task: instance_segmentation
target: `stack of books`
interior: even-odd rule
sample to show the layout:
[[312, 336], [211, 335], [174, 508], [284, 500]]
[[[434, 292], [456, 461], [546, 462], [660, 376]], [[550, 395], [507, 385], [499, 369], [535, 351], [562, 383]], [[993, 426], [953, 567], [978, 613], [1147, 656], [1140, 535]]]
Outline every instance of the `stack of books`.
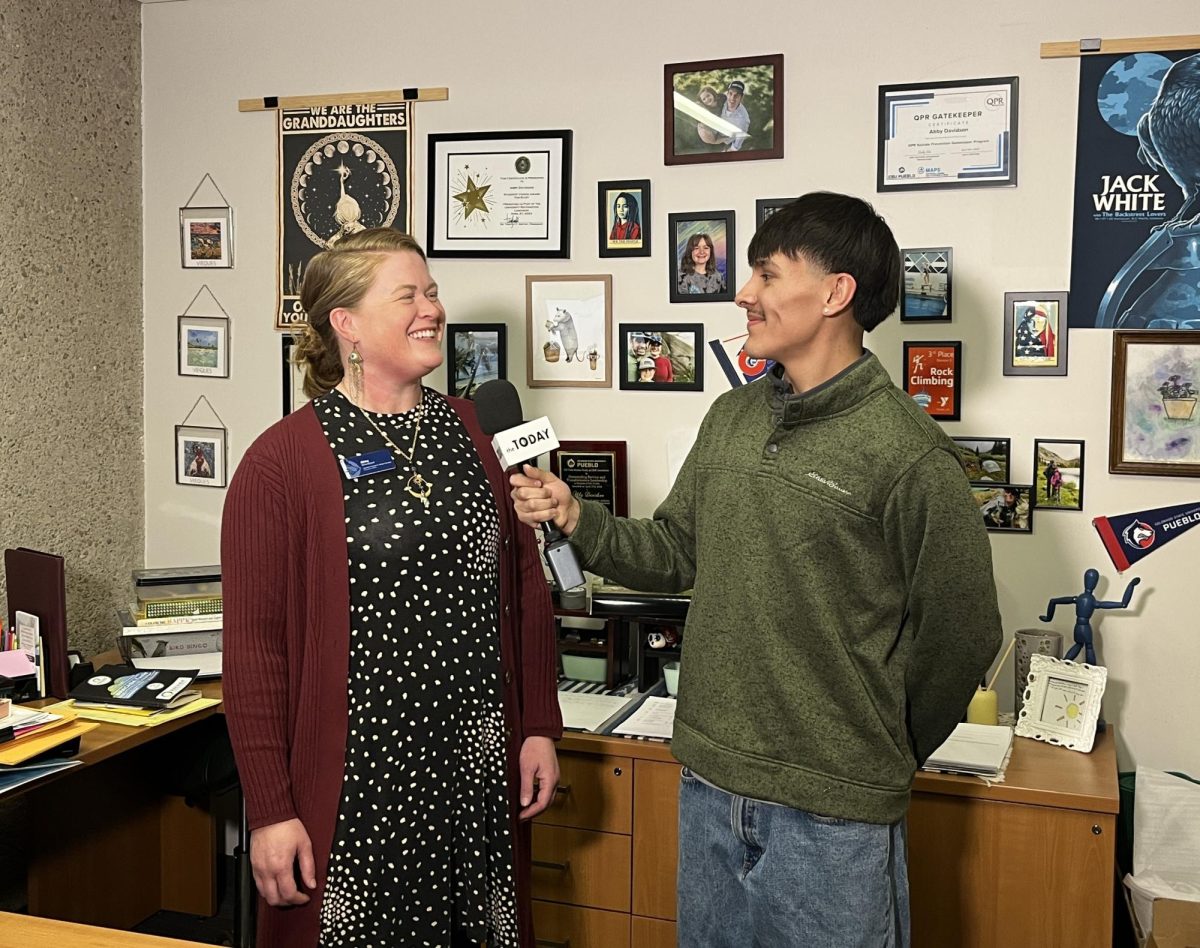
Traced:
[[217, 704], [217, 699], [205, 699], [198, 690], [190, 688], [199, 673], [196, 669], [140, 669], [131, 665], [105, 665], [90, 678], [72, 688], [69, 695], [79, 716], [91, 720], [138, 726], [158, 724]]
[[221, 675], [223, 608], [220, 568], [216, 566], [134, 570], [133, 575], [136, 599], [127, 610], [118, 610], [118, 616], [122, 629], [119, 645], [123, 659], [138, 668], [197, 669], [200, 677], [212, 677]]

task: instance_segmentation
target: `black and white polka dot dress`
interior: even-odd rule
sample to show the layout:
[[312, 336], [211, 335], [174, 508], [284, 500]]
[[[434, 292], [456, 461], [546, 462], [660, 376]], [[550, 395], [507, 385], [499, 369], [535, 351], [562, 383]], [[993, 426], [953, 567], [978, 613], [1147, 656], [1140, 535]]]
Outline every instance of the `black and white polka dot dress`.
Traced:
[[[499, 521], [484, 468], [458, 415], [438, 393], [424, 388], [422, 403], [409, 413], [365, 415], [336, 390], [313, 403], [338, 460], [390, 447], [371, 421], [407, 455], [416, 438], [412, 464], [397, 456], [395, 470], [353, 480], [342, 472], [349, 557], [351, 624], [348, 732], [343, 789], [320, 917], [322, 947], [450, 946], [452, 935], [499, 948], [518, 945], [512, 838], [509, 819], [499, 637], [498, 578]], [[428, 504], [407, 489], [415, 472], [429, 484]]]

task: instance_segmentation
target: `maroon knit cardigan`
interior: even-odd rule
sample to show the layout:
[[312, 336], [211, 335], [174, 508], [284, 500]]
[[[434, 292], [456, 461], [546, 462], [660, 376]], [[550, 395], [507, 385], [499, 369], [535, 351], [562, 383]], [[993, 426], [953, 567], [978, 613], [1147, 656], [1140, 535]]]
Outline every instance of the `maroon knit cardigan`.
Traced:
[[[221, 542], [224, 603], [224, 701], [251, 829], [299, 817], [312, 840], [318, 887], [307, 905], [280, 910], [258, 900], [258, 948], [304, 948], [319, 943], [319, 912], [342, 787], [348, 720], [349, 636], [349, 579], [341, 474], [312, 405], [306, 405], [266, 430], [247, 451], [231, 481], [224, 509]], [[508, 736], [508, 765], [521, 946], [533, 946], [529, 823], [518, 823], [519, 751], [526, 736], [561, 737], [562, 727], [556, 691], [556, 653], [552, 607], [533, 531], [515, 519], [506, 478], [468, 400], [448, 398], [471, 437], [486, 470], [500, 520], [501, 651]]]

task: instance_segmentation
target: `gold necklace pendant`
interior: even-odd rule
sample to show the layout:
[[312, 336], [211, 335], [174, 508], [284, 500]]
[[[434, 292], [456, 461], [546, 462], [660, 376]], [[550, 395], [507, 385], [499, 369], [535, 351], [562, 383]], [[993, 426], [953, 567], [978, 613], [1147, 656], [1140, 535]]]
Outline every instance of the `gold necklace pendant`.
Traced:
[[406, 492], [415, 498], [421, 501], [425, 509], [429, 509], [430, 505], [429, 499], [432, 489], [431, 483], [423, 478], [421, 474], [414, 472], [407, 481], [405, 488]]

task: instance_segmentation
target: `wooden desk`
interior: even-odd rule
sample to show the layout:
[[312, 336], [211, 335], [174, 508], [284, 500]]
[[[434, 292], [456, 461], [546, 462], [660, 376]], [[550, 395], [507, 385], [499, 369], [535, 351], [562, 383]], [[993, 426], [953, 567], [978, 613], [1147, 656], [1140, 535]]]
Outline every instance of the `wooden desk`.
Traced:
[[[154, 779], [157, 759], [174, 745], [188, 740], [188, 728], [221, 712], [220, 705], [151, 728], [103, 724], [82, 737], [78, 759], [84, 764], [16, 790], [30, 795], [33, 843], [28, 873], [28, 909], [31, 915], [115, 928], [130, 928], [161, 908], [207, 916], [216, 913], [217, 822], [205, 810], [187, 807], [181, 798], [163, 794]], [[220, 681], [199, 684], [206, 697], [220, 697]]]
[[0, 948], [211, 948], [196, 942], [138, 934], [4, 912], [0, 912]]

